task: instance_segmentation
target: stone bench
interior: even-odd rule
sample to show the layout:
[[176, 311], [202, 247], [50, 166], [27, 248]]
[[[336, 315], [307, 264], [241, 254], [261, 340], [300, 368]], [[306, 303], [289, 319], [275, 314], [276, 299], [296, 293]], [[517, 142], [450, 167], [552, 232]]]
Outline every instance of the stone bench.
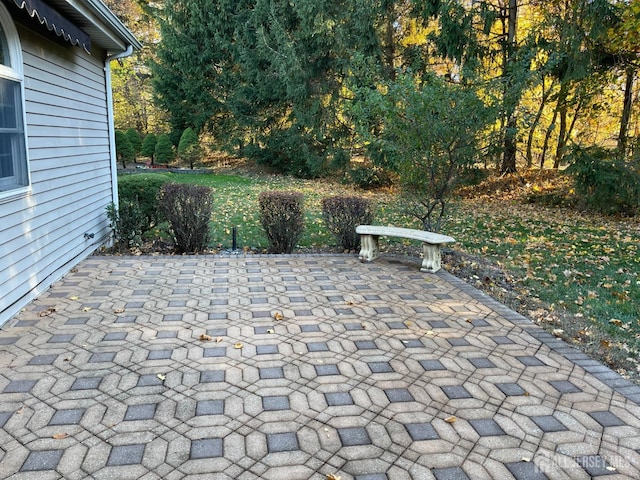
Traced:
[[372, 261], [379, 256], [379, 249], [378, 240], [379, 236], [384, 236], [397, 237], [421, 241], [423, 242], [423, 261], [420, 271], [434, 273], [441, 269], [441, 245], [455, 242], [454, 238], [445, 235], [419, 230], [394, 227], [390, 227], [370, 225], [359, 225], [356, 229], [356, 233], [360, 234], [361, 244], [361, 249], [359, 255], [360, 261]]

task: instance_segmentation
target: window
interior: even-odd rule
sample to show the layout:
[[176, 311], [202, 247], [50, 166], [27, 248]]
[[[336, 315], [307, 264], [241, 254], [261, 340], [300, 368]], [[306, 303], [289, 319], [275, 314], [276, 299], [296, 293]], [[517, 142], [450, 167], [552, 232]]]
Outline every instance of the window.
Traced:
[[17, 34], [9, 16], [5, 9], [0, 4], [0, 195], [6, 192], [25, 187], [29, 184], [28, 176], [22, 94], [22, 77], [21, 54]]

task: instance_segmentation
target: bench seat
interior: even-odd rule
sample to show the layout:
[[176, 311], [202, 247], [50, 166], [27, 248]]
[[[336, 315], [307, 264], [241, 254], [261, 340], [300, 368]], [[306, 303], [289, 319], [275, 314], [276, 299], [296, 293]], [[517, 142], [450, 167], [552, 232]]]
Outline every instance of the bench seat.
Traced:
[[360, 234], [361, 242], [361, 250], [359, 256], [360, 261], [374, 261], [379, 255], [379, 247], [378, 240], [379, 236], [386, 236], [403, 238], [417, 240], [423, 242], [423, 259], [421, 271], [434, 273], [441, 269], [441, 246], [450, 243], [454, 243], [455, 239], [449, 236], [421, 230], [393, 227], [370, 225], [359, 225], [356, 229], [356, 233]]

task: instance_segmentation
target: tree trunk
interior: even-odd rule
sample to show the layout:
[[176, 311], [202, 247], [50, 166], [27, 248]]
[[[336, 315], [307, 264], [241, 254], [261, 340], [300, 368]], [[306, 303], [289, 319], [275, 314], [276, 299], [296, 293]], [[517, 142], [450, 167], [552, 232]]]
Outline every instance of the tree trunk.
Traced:
[[632, 107], [634, 81], [635, 77], [635, 69], [631, 66], [627, 66], [626, 73], [623, 110], [622, 112], [617, 147], [621, 157], [624, 157], [627, 150], [628, 130]]
[[564, 104], [560, 109], [559, 113], [560, 117], [560, 127], [559, 131], [554, 163], [553, 168], [558, 169], [566, 148], [567, 140], [567, 108]]
[[517, 147], [516, 143], [517, 121], [515, 113], [512, 113], [507, 120], [505, 131], [504, 144], [504, 151], [501, 169], [501, 174], [515, 173], [517, 170], [516, 161]]
[[555, 129], [557, 119], [558, 111], [558, 107], [556, 106], [553, 116], [552, 120], [546, 131], [544, 140], [543, 147], [540, 158], [540, 167], [541, 171], [544, 167], [544, 165], [546, 158], [546, 153], [548, 149], [550, 139], [552, 134]]
[[530, 128], [528, 135], [526, 147], [526, 152], [527, 168], [531, 168], [533, 164], [533, 155], [532, 151], [533, 147], [533, 142], [536, 130], [541, 120], [544, 109], [546, 107], [547, 101], [553, 89], [553, 82], [548, 90], [544, 90], [545, 85], [544, 78], [542, 86], [543, 92], [542, 99], [535, 117]]
[[[560, 124], [553, 168], [557, 169], [564, 154], [567, 140], [566, 136], [567, 134], [567, 109], [568, 85], [565, 81], [561, 86], [557, 101], [556, 112], [560, 117]], [[555, 112], [554, 117], [555, 119]]]
[[519, 95], [515, 95], [509, 91], [513, 88], [512, 67], [517, 47], [516, 42], [516, 37], [518, 5], [516, 0], [509, 0], [508, 4], [506, 42], [504, 46], [503, 67], [503, 74], [505, 77], [505, 89], [503, 99], [505, 103], [505, 114], [506, 118], [504, 136], [504, 150], [502, 164], [500, 170], [502, 174], [513, 173], [517, 171], [516, 159], [517, 149], [517, 122], [516, 111]]
[[384, 39], [385, 44], [383, 48], [383, 53], [387, 78], [392, 81], [394, 81], [396, 77], [395, 62], [395, 49], [394, 26], [396, 19], [394, 2], [390, 1], [386, 7], [386, 13]]

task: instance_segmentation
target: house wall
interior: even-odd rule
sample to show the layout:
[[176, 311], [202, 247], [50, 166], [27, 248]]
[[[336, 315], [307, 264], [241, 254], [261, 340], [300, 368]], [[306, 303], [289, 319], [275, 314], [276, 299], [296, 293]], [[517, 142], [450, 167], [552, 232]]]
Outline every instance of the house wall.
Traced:
[[[110, 230], [105, 208], [112, 200], [112, 183], [104, 62], [104, 53], [95, 47], [90, 56], [80, 48], [53, 43], [18, 25], [23, 56], [28, 152], [31, 181], [30, 193], [21, 198], [0, 200], [0, 325], [6, 322], [24, 306], [107, 240]], [[85, 232], [94, 236], [86, 239]]]

